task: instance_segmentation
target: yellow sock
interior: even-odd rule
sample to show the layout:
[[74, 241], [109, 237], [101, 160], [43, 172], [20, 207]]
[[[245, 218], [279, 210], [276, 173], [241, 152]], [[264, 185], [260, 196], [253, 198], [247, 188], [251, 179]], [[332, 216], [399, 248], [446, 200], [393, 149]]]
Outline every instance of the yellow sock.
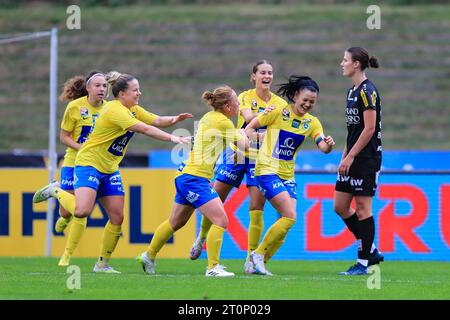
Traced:
[[210, 229], [207, 236], [206, 243], [207, 254], [208, 262], [208, 269], [212, 268], [219, 263], [220, 253], [222, 245], [223, 237], [225, 230], [224, 228], [218, 226], [213, 224]]
[[121, 226], [119, 225], [114, 225], [109, 221], [108, 221], [104, 229], [102, 240], [101, 253], [100, 258], [99, 260], [106, 263], [110, 258], [112, 254], [115, 249], [121, 234]]
[[206, 238], [210, 229], [212, 224], [210, 220], [206, 218], [202, 215], [201, 221], [200, 232], [200, 237], [202, 238]]
[[75, 195], [74, 195], [59, 188], [56, 188], [53, 192], [53, 196], [57, 199], [61, 206], [66, 209], [69, 213], [73, 215], [75, 210]]
[[248, 229], [248, 255], [257, 248], [258, 245], [262, 235], [264, 228], [263, 211], [261, 210], [251, 210], [250, 213], [250, 223]]
[[157, 254], [174, 233], [174, 231], [171, 226], [169, 222], [169, 220], [165, 221], [159, 225], [154, 234], [150, 244], [147, 252], [150, 259], [155, 259], [155, 258]]
[[87, 222], [87, 217], [82, 218], [74, 217], [73, 218], [73, 219], [68, 236], [66, 244], [65, 250], [68, 254], [72, 255], [75, 250], [77, 247], [83, 235], [86, 228]]
[[265, 255], [265, 254], [270, 247], [284, 238], [290, 229], [294, 224], [296, 220], [286, 217], [282, 217], [276, 221], [268, 230], [261, 243], [256, 250], [257, 253]]
[[280, 240], [276, 242], [270, 247], [268, 249], [265, 253], [264, 260], [265, 263], [267, 263], [275, 254], [285, 241], [285, 237]]

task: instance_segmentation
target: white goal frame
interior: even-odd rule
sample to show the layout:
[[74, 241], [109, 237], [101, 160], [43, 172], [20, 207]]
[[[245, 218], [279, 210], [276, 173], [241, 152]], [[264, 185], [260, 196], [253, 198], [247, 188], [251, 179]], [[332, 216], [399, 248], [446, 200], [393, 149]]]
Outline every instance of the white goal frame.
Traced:
[[[50, 37], [50, 55], [49, 78], [49, 92], [50, 96], [49, 103], [49, 130], [48, 153], [48, 163], [47, 167], [49, 174], [49, 183], [55, 179], [57, 168], [56, 135], [57, 96], [58, 53], [58, 29], [53, 27], [50, 31], [5, 35], [0, 35], [0, 45], [3, 44], [32, 40], [44, 37]], [[53, 232], [53, 212], [56, 205], [56, 201], [54, 198], [50, 198], [47, 203], [46, 222], [46, 239], [45, 254], [47, 257], [51, 257], [51, 252]]]

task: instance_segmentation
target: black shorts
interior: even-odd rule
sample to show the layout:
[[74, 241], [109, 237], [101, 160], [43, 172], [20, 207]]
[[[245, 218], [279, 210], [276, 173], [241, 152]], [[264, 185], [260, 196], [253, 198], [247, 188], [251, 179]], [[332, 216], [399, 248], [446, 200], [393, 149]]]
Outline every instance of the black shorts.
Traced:
[[338, 172], [335, 188], [336, 191], [350, 193], [355, 196], [374, 196], [376, 191], [381, 161], [365, 158], [355, 158], [355, 159], [350, 168], [348, 176], [341, 176]]

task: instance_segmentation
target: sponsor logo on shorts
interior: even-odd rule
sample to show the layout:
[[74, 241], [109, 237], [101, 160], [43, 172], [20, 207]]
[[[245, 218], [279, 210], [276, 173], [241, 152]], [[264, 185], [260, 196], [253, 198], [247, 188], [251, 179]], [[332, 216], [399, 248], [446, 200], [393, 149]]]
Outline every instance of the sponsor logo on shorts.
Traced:
[[122, 177], [118, 174], [111, 176], [109, 180], [110, 180], [110, 185], [121, 185], [122, 183], [121, 178]]
[[220, 169], [219, 172], [219, 174], [228, 178], [229, 179], [233, 180], [233, 181], [237, 179], [238, 178], [237, 175], [230, 171], [228, 171], [225, 169]]
[[275, 181], [277, 182], [273, 182], [272, 185], [272, 189], [274, 189], [274, 190], [284, 186], [283, 182], [279, 181]]
[[63, 179], [61, 182], [61, 185], [68, 186], [72, 186], [74, 185], [74, 181], [72, 180]]
[[187, 194], [186, 198], [190, 203], [192, 203], [199, 199], [199, 194], [197, 194], [189, 190], [188, 192], [188, 196]]
[[[364, 181], [364, 179], [352, 179], [354, 178], [350, 179], [350, 185], [354, 187], [358, 187], [362, 186], [362, 185]], [[361, 187], [360, 189], [362, 190]]]
[[99, 181], [97, 177], [93, 176], [90, 175], [88, 179], [88, 181], [95, 182], [98, 186], [99, 182]]

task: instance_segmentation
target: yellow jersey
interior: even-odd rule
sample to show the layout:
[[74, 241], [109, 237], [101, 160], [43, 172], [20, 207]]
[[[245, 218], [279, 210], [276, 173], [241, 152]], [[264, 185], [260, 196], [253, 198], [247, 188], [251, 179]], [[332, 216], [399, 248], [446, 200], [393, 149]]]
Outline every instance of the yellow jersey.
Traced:
[[218, 158], [227, 145], [243, 138], [243, 137], [236, 128], [231, 120], [222, 113], [217, 111], [210, 111], [203, 116], [199, 122], [197, 133], [195, 135], [192, 149], [187, 160], [182, 163], [183, 169], [177, 172], [177, 176], [183, 174], [188, 174], [209, 179], [210, 181], [214, 174], [214, 170], [215, 164]]
[[[271, 92], [270, 100], [266, 102], [259, 97], [256, 92], [256, 89], [251, 89], [241, 93], [238, 97], [239, 103], [239, 110], [250, 109], [254, 114], [258, 114], [264, 111], [267, 107], [271, 106], [278, 107], [284, 107], [288, 104], [284, 99]], [[255, 160], [257, 156], [258, 151], [260, 144], [256, 142], [251, 142], [249, 150], [244, 152], [245, 157]], [[245, 128], [247, 124], [244, 117], [242, 115], [240, 111], [239, 113], [237, 123], [237, 128]], [[266, 128], [262, 127], [258, 129], [259, 134], [260, 133], [264, 132]], [[237, 151], [237, 147], [233, 144], [229, 146], [235, 151]]]
[[317, 145], [322, 140], [323, 132], [322, 126], [319, 120], [308, 113], [300, 117], [294, 113], [292, 104], [282, 108], [277, 108], [269, 113], [259, 115], [258, 119], [260, 126], [267, 126], [266, 135], [259, 151], [255, 166], [255, 176], [277, 174], [282, 180], [290, 180], [294, 178], [295, 160], [298, 151], [304, 140], [308, 137], [312, 138]]
[[110, 174], [116, 172], [128, 148], [128, 144], [135, 132], [126, 130], [130, 127], [140, 122], [140, 121], [145, 123], [151, 125], [158, 116], [145, 110], [145, 109], [137, 105], [134, 106], [129, 109], [124, 106], [117, 99], [106, 103], [96, 122], [93, 130], [88, 139], [82, 146], [78, 153], [75, 161], [75, 165], [80, 166], [91, 166], [103, 173]]
[[[61, 129], [71, 133], [71, 137], [76, 143], [82, 144], [85, 142], [91, 132], [96, 120], [106, 101], [99, 107], [95, 107], [90, 104], [87, 96], [83, 96], [68, 103], [68, 104], [65, 110], [61, 124]], [[63, 166], [69, 167], [73, 167], [75, 163], [75, 160], [78, 150], [68, 147], [65, 152]]]

